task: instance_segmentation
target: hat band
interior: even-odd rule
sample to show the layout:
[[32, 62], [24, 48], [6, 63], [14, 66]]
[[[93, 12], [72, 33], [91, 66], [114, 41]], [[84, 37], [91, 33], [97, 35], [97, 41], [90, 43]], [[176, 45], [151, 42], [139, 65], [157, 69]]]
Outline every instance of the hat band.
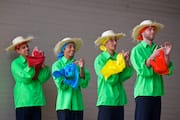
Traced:
[[66, 47], [69, 43], [65, 43], [61, 48], [60, 51], [62, 51], [58, 53], [57, 58], [60, 60], [64, 55], [64, 51]]
[[[151, 26], [147, 26], [143, 28], [140, 30], [137, 40], [138, 38], [139, 41], [143, 40], [143, 38], [142, 33], [149, 27]], [[154, 27], [156, 26], [152, 26], [150, 27]]]
[[137, 39], [140, 41], [144, 39], [143, 38], [142, 34], [148, 27], [149, 26], [142, 28], [140, 31]]
[[104, 45], [109, 39], [108, 40], [109, 36], [105, 37], [107, 38], [103, 38], [106, 39], [100, 44], [99, 49], [103, 51], [106, 51], [107, 50], [105, 46]]

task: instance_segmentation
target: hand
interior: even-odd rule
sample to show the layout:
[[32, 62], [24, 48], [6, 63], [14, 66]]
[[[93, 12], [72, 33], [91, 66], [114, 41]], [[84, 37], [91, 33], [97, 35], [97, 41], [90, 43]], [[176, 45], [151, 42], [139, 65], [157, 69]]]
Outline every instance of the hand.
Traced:
[[158, 49], [158, 45], [157, 45], [154, 50], [150, 57], [146, 60], [146, 64], [149, 68], [151, 65], [150, 64], [150, 60], [154, 60], [156, 56], [160, 55], [159, 54], [159, 50], [162, 48]]
[[77, 60], [73, 63], [77, 65], [79, 64], [79, 61]]
[[160, 55], [159, 54], [159, 51], [163, 48], [159, 48], [158, 50], [158, 45], [157, 45], [154, 50], [153, 52], [149, 58], [150, 60], [154, 60], [156, 56]]
[[34, 48], [32, 52], [32, 56], [41, 57], [39, 56], [44, 56], [44, 52], [41, 50], [39, 50], [37, 46], [35, 47]]
[[85, 63], [83, 59], [81, 57], [80, 59], [75, 61], [74, 64], [81, 66], [79, 67], [82, 68], [83, 68]]
[[168, 56], [170, 53], [172, 49], [172, 44], [169, 42], [165, 42], [163, 47], [164, 49], [165, 56], [166, 54]]
[[81, 69], [82, 68], [83, 68], [85, 63], [83, 59], [81, 58], [80, 58], [78, 63]]
[[84, 67], [85, 62], [84, 61], [82, 58], [80, 58], [78, 63], [80, 67], [80, 76], [81, 78], [85, 78], [85, 74], [83, 69]]
[[45, 68], [47, 66], [43, 63], [41, 66], [41, 68]]
[[124, 58], [126, 62], [126, 65], [129, 65], [130, 53], [131, 52], [127, 51], [122, 50], [122, 53]]

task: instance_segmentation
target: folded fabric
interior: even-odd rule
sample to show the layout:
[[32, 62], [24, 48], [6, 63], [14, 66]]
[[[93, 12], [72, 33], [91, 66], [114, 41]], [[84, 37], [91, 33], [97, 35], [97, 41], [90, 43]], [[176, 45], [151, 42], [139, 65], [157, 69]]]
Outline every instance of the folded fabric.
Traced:
[[63, 82], [68, 85], [72, 87], [73, 88], [77, 89], [79, 84], [79, 74], [78, 69], [76, 65], [77, 64], [71, 63], [69, 64], [68, 64], [62, 69], [58, 71], [54, 71], [53, 74], [53, 75], [55, 78], [64, 77], [64, 78]]
[[164, 52], [165, 51], [161, 50], [160, 51], [159, 55], [155, 57], [155, 60], [150, 60], [150, 63], [155, 73], [162, 75], [165, 75], [169, 73], [169, 69], [167, 64], [166, 64]]
[[33, 49], [32, 56], [27, 56], [27, 58], [28, 66], [31, 67], [33, 66], [35, 69], [35, 74], [33, 78], [33, 80], [36, 80], [37, 78], [42, 65], [45, 59], [45, 57], [42, 51], [40, 49], [39, 51], [37, 47], [36, 47]]
[[123, 71], [123, 70], [126, 66], [124, 58], [122, 54], [121, 53], [117, 55], [117, 59], [115, 60], [111, 60], [111, 59], [107, 61], [107, 62], [103, 67], [101, 70], [101, 73], [105, 78], [106, 81], [111, 75], [119, 73]]

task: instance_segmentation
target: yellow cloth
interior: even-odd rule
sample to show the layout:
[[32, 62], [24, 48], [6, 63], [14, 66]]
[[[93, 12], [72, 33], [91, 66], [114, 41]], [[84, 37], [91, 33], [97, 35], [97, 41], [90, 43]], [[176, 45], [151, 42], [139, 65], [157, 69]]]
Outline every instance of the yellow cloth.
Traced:
[[103, 45], [110, 39], [108, 38], [104, 38], [104, 40], [100, 46], [99, 47], [101, 51], [106, 51], [107, 50], [105, 46]]
[[100, 45], [100, 50], [105, 51], [107, 50], [105, 46], [104, 45]]
[[114, 74], [116, 74], [122, 72], [123, 70], [126, 66], [124, 58], [122, 54], [120, 52], [117, 56], [117, 59], [115, 60], [111, 60], [111, 59], [107, 61], [107, 62], [103, 67], [101, 70], [101, 74], [105, 77], [105, 80], [109, 79], [107, 78]]

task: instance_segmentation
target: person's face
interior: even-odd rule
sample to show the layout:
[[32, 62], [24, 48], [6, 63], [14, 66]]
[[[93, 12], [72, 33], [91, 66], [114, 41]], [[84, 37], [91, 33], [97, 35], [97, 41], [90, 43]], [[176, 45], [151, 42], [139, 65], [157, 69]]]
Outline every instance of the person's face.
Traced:
[[151, 26], [147, 28], [146, 29], [142, 34], [142, 36], [146, 39], [150, 41], [153, 41], [155, 37], [155, 27]]
[[117, 40], [116, 37], [113, 37], [109, 39], [105, 44], [106, 49], [109, 51], [114, 52], [116, 49], [117, 44]]
[[71, 43], [68, 43], [64, 50], [64, 56], [69, 59], [73, 57], [75, 53], [75, 45], [72, 41]]
[[23, 44], [18, 45], [16, 49], [17, 53], [25, 57], [29, 55], [29, 46], [27, 42], [25, 43], [21, 43]]

